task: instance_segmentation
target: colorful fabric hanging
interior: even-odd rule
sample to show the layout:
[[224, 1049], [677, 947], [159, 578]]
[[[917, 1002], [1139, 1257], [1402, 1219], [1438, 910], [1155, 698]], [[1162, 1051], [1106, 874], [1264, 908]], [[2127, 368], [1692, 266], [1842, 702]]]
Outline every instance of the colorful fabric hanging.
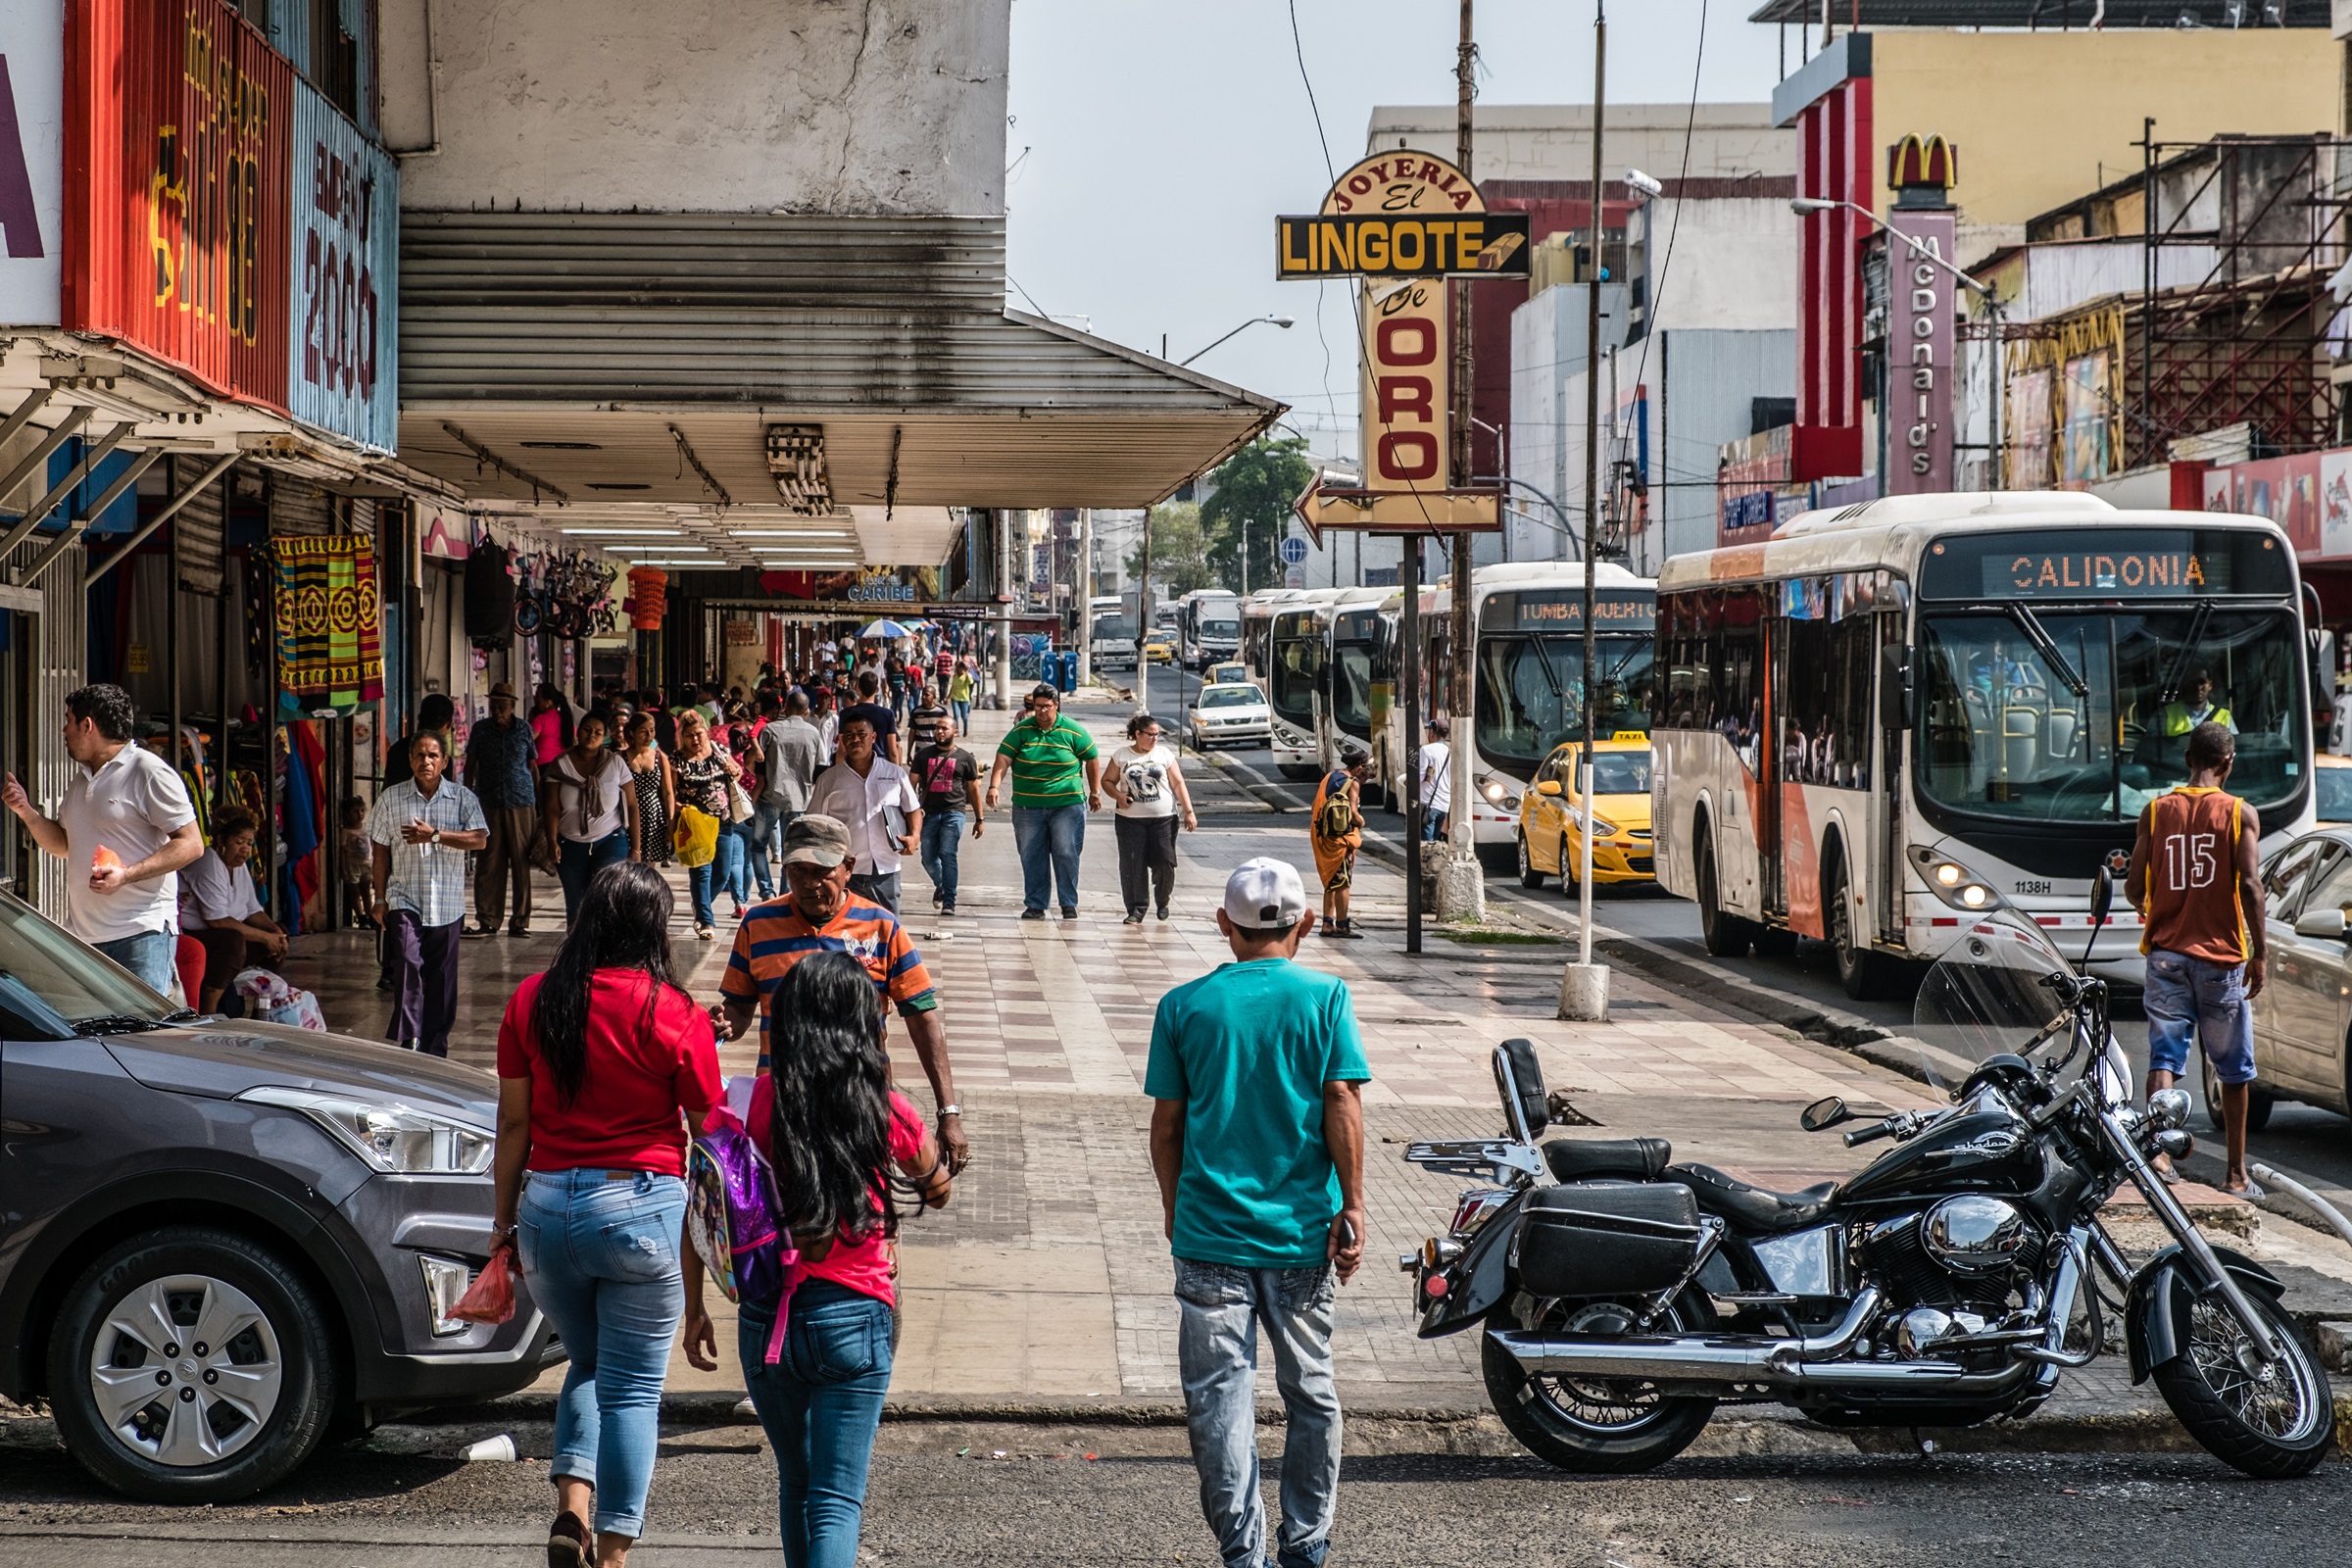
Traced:
[[382, 696], [381, 616], [371, 539], [362, 535], [282, 537], [272, 541], [274, 624], [279, 687], [285, 698], [306, 697], [313, 701], [284, 704], [293, 710], [307, 710], [322, 706], [345, 711]]

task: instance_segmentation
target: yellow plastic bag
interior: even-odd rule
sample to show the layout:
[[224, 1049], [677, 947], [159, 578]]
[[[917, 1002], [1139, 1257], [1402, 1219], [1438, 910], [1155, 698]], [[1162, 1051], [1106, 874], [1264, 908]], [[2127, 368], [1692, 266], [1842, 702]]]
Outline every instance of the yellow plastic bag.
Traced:
[[690, 869], [710, 863], [715, 858], [715, 846], [721, 825], [717, 818], [690, 806], [681, 806], [677, 810], [673, 830], [673, 846], [678, 862]]

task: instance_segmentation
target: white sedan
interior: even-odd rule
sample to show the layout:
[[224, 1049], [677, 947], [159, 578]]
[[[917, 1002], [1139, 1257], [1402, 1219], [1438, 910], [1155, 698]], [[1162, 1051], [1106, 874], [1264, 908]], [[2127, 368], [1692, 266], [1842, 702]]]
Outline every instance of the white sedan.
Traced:
[[1204, 751], [1212, 745], [1271, 741], [1271, 713], [1262, 689], [1253, 683], [1220, 683], [1200, 687], [1188, 713], [1188, 732], [1193, 748]]

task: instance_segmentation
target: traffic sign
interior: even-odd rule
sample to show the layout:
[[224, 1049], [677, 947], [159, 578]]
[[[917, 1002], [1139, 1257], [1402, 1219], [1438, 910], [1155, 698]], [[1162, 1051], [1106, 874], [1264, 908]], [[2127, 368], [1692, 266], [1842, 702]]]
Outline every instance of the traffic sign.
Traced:
[[1302, 564], [1309, 554], [1309, 547], [1305, 539], [1296, 534], [1284, 537], [1278, 547], [1278, 554], [1284, 564], [1294, 566]]

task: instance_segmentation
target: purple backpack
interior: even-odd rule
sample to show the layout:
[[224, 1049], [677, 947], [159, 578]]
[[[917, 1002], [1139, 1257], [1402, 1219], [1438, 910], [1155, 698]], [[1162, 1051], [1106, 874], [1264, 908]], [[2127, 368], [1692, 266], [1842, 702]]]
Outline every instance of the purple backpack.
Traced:
[[772, 1365], [779, 1357], [791, 1292], [803, 1274], [799, 1255], [779, 1219], [780, 1209], [770, 1168], [747, 1126], [758, 1080], [739, 1077], [728, 1082], [726, 1100], [712, 1108], [688, 1150], [686, 1172], [688, 1195], [687, 1229], [699, 1257], [730, 1302], [776, 1305], [776, 1325], [765, 1357]]

